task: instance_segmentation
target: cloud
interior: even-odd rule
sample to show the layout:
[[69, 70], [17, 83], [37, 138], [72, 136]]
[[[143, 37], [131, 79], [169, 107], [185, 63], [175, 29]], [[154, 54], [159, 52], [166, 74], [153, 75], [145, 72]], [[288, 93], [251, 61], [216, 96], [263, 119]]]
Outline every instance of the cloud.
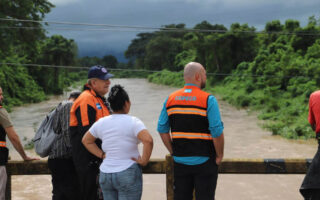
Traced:
[[76, 3], [79, 2], [83, 1], [81, 0], [49, 0], [49, 2], [57, 6], [63, 6]]
[[[79, 22], [97, 24], [161, 27], [161, 25], [185, 23], [187, 28], [191, 28], [198, 23], [205, 20], [212, 24], [222, 24], [229, 28], [231, 24], [237, 22], [242, 24], [246, 23], [259, 29], [263, 29], [266, 23], [275, 20], [281, 20], [282, 23], [287, 19], [295, 19], [300, 21], [302, 26], [306, 25], [309, 16], [320, 14], [319, 10], [320, 4], [320, 0], [309, 0], [305, 1], [297, 0], [52, 0], [50, 1], [57, 6], [45, 17], [49, 21], [58, 21]], [[79, 52], [88, 52], [89, 47], [99, 53], [99, 49], [113, 49], [119, 51], [124, 51], [138, 32], [104, 31], [59, 31], [50, 31], [51, 34], [61, 34], [68, 38], [74, 38], [79, 45]], [[78, 28], [88, 29], [98, 27], [90, 27], [78, 26]]]

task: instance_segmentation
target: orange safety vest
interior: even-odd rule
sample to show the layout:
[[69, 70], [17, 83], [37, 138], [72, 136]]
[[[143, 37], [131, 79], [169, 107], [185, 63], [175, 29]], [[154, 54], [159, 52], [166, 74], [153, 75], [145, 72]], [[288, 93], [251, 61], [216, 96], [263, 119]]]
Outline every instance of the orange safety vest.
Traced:
[[[83, 136], [93, 123], [101, 118], [110, 114], [108, 108], [103, 99], [99, 96], [91, 89], [89, 89], [86, 84], [85, 89], [78, 98], [74, 102], [70, 112], [70, 138], [72, 147], [72, 151], [74, 163], [77, 167], [82, 167], [86, 168], [93, 163], [100, 165], [101, 159], [96, 157], [87, 150], [83, 145], [81, 141]], [[97, 139], [95, 142], [99, 148], [101, 146], [101, 140]], [[77, 117], [77, 116], [79, 117], [79, 122]]]
[[96, 121], [102, 117], [110, 115], [110, 113], [107, 107], [101, 98], [97, 97], [96, 93], [92, 90], [85, 90], [76, 100], [73, 104], [73, 105], [70, 112], [70, 126], [77, 126], [79, 122], [78, 121], [75, 113], [78, 108], [80, 107], [81, 117], [81, 122], [82, 126], [86, 126], [89, 125], [88, 112], [88, 105], [95, 109], [96, 113]]
[[166, 106], [167, 112], [169, 119], [173, 144], [173, 156], [207, 156], [211, 157], [215, 155], [212, 136], [209, 130], [209, 124], [207, 116], [207, 102], [210, 95], [209, 93], [203, 91], [195, 86], [185, 86], [185, 87], [169, 95]]
[[0, 147], [6, 147], [6, 142], [4, 141], [0, 141]]
[[[3, 128], [1, 124], [0, 125], [0, 147], [6, 147], [6, 132], [4, 128]], [[1, 106], [0, 106], [1, 109], [3, 107]]]
[[[6, 132], [2, 125], [0, 123], [0, 166], [4, 166], [7, 162], [8, 160], [8, 148], [6, 146]], [[0, 106], [1, 109], [3, 107], [1, 106]]]

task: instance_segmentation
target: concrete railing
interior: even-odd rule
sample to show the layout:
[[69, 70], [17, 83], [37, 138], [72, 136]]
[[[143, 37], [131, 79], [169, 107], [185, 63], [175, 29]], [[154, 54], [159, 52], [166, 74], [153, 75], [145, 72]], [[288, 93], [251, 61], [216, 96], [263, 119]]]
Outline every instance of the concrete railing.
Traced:
[[[224, 159], [219, 169], [219, 173], [249, 174], [305, 174], [308, 168], [311, 163], [312, 159]], [[47, 175], [51, 173], [48, 168], [47, 161], [41, 161], [33, 161], [29, 162], [19, 161], [9, 161], [7, 165], [7, 170], [8, 178], [6, 192], [6, 200], [11, 200], [11, 175], [39, 175], [43, 174]], [[163, 159], [151, 159], [147, 166], [143, 167], [143, 173], [148, 174], [166, 174], [166, 184], [167, 200], [173, 200], [173, 161], [172, 157], [168, 155], [165, 160]]]

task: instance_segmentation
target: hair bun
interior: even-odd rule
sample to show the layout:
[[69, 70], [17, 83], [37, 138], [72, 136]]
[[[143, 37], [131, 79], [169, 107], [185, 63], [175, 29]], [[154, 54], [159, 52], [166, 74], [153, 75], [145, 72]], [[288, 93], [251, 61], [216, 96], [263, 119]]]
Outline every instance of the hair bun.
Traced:
[[121, 95], [122, 91], [124, 91], [123, 87], [121, 85], [117, 84], [118, 85], [115, 85], [112, 87], [110, 92], [109, 95], [108, 99], [112, 100], [117, 98], [117, 96]]
[[113, 87], [111, 91], [110, 97], [111, 96], [116, 96], [119, 91], [119, 88], [117, 87]]

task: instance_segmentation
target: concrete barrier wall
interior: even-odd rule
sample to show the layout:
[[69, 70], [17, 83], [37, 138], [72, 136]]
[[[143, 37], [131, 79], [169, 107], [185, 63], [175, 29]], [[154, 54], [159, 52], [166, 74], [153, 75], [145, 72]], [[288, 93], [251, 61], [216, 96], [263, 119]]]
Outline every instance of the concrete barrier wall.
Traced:
[[[312, 159], [224, 159], [219, 169], [219, 173], [250, 174], [305, 174], [308, 168], [311, 163]], [[9, 161], [7, 165], [7, 169], [8, 179], [6, 191], [6, 199], [11, 200], [11, 175], [32, 175], [51, 174], [48, 168], [47, 161], [42, 160], [40, 161], [32, 161], [28, 162], [24, 161]], [[151, 159], [147, 166], [143, 167], [143, 173], [148, 174], [166, 174], [167, 200], [173, 200], [173, 161], [172, 157], [168, 155], [165, 159]]]

